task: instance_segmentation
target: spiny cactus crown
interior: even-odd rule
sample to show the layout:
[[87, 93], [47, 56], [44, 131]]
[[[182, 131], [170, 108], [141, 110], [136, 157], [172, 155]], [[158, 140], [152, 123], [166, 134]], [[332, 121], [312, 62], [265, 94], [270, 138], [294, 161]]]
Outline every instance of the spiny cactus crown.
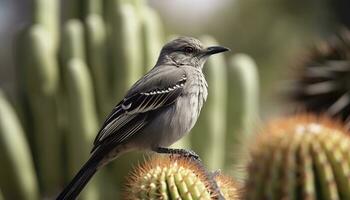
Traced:
[[273, 121], [263, 132], [258, 138], [256, 143], [252, 149], [252, 161], [249, 166], [249, 179], [246, 185], [246, 195], [247, 199], [350, 199], [350, 181], [348, 178], [350, 174], [350, 140], [344, 127], [338, 123], [326, 118], [307, 115]]
[[216, 184], [213, 180], [211, 174], [207, 172], [199, 162], [191, 159], [180, 157], [175, 157], [159, 156], [157, 157], [153, 157], [137, 167], [135, 169], [130, 175], [127, 180], [127, 185], [125, 195], [125, 199], [199, 199], [203, 199], [203, 200], [216, 198], [218, 196], [218, 192]]

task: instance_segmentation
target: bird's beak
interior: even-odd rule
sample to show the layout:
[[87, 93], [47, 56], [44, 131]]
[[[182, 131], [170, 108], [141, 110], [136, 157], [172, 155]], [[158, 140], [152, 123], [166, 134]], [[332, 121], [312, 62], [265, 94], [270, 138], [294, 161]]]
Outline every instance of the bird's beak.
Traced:
[[219, 46], [212, 46], [210, 47], [209, 47], [206, 49], [204, 54], [207, 56], [209, 56], [215, 54], [224, 52], [229, 51], [230, 51], [230, 49], [225, 47]]

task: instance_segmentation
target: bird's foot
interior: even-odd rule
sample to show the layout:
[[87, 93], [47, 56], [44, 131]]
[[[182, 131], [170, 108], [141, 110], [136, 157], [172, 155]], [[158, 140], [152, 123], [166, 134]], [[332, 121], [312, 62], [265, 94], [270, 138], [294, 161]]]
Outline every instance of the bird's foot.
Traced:
[[154, 152], [165, 154], [178, 155], [189, 158], [194, 159], [200, 161], [202, 161], [201, 160], [198, 154], [191, 150], [181, 149], [177, 149], [167, 148], [159, 147], [153, 150], [156, 151]]
[[198, 154], [196, 153], [192, 150], [184, 150], [187, 152], [182, 156], [192, 158], [196, 160], [201, 161], [201, 160]]

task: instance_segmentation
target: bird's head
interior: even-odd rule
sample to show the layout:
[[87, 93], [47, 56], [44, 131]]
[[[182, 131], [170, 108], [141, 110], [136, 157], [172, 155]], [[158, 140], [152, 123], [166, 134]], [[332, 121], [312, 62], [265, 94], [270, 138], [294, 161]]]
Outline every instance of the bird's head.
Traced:
[[166, 64], [175, 64], [178, 66], [192, 66], [198, 68], [202, 68], [208, 57], [214, 54], [224, 52], [229, 50], [228, 48], [220, 46], [216, 46], [206, 47], [198, 40], [194, 38], [190, 37], [180, 37], [167, 43], [162, 49], [157, 62], [157, 65]]

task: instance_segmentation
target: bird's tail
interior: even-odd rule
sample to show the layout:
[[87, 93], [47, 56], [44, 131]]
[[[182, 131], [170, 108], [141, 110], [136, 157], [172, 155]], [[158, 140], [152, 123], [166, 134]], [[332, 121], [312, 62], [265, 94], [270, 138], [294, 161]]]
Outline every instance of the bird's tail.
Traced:
[[86, 185], [88, 182], [96, 172], [102, 157], [98, 156], [92, 155], [90, 159], [86, 162], [73, 179], [64, 189], [57, 197], [56, 200], [72, 200], [76, 198]]

